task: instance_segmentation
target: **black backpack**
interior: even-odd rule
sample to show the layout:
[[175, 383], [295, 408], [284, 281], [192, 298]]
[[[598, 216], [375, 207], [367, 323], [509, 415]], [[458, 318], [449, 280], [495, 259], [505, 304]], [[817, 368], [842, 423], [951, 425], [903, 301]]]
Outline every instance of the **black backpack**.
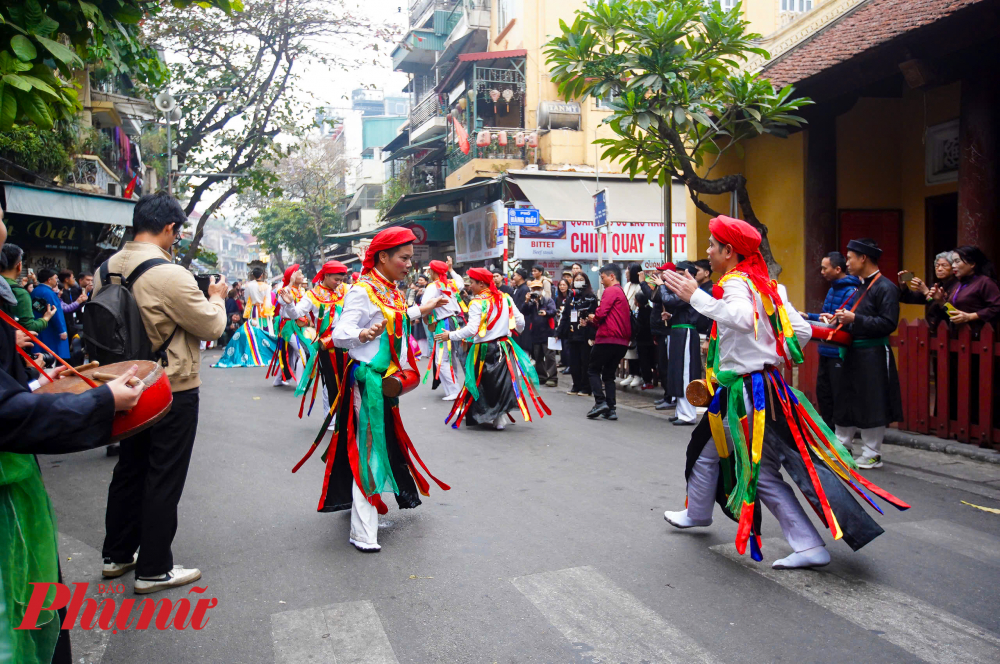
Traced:
[[[96, 360], [102, 365], [133, 360], [152, 360], [167, 365], [166, 351], [176, 332], [176, 327], [160, 348], [154, 352], [145, 330], [138, 305], [132, 293], [132, 287], [139, 278], [152, 267], [171, 262], [162, 258], [151, 258], [139, 264], [126, 278], [117, 273], [110, 273], [108, 263], [103, 263], [98, 271], [101, 287], [90, 299], [83, 311], [83, 331], [82, 335], [90, 360]], [[118, 277], [118, 282], [112, 282], [111, 277]]]

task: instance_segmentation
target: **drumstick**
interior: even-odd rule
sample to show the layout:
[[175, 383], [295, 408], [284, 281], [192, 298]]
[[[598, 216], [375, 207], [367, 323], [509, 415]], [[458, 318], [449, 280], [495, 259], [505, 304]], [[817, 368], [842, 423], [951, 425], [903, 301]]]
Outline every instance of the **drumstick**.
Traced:
[[[94, 372], [91, 377], [94, 379], [104, 382], [109, 382], [117, 379], [119, 376], [112, 374], [100, 372]], [[134, 377], [129, 380], [128, 384], [131, 388], [143, 383], [140, 379], [139, 379]]]
[[76, 372], [81, 372], [96, 368], [100, 366], [100, 363], [97, 361], [93, 361], [73, 368]]

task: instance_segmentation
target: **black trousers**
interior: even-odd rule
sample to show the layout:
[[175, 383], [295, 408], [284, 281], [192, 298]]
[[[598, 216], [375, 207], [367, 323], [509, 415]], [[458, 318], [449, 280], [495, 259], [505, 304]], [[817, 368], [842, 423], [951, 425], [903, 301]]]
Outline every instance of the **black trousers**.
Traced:
[[612, 408], [616, 407], [615, 376], [619, 364], [628, 350], [628, 346], [616, 344], [595, 344], [591, 351], [589, 367], [589, 379], [592, 392], [597, 404], [606, 403]]
[[197, 429], [199, 409], [199, 388], [173, 393], [173, 404], [169, 413], [153, 427], [121, 442], [119, 459], [115, 467], [109, 489], [106, 517], [106, 536], [103, 548], [103, 556], [119, 563], [130, 562], [136, 550], [140, 550], [135, 576], [160, 576], [173, 568], [171, 544], [177, 530], [177, 507], [183, 491]]
[[558, 376], [556, 364], [556, 351], [548, 348], [547, 338], [545, 338], [542, 343], [535, 343], [532, 345], [531, 356], [535, 363], [535, 367], [540, 383], [550, 380], [558, 381]]
[[657, 368], [660, 383], [664, 390], [664, 398], [669, 399], [667, 392], [668, 378], [668, 360], [669, 336], [655, 336]]
[[638, 359], [632, 360], [628, 360], [629, 375], [634, 376], [638, 375], [642, 377], [644, 383], [648, 384], [653, 382], [653, 372], [656, 359], [656, 350], [652, 343], [639, 343], [636, 347]]
[[572, 382], [572, 386], [571, 391], [590, 395], [591, 391], [588, 374], [591, 352], [591, 346], [587, 340], [581, 341], [564, 341], [570, 348], [570, 356], [569, 354]]
[[816, 396], [821, 417], [830, 429], [834, 428], [835, 395], [837, 391], [842, 369], [842, 360], [838, 357], [828, 357], [820, 355], [819, 360], [819, 365], [817, 373]]

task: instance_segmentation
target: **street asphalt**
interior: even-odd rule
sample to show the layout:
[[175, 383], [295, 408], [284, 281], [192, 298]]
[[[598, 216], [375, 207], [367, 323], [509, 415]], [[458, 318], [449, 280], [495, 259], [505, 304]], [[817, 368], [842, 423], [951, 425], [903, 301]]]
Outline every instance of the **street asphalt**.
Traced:
[[[735, 525], [717, 511], [714, 525], [697, 531], [677, 531], [662, 520], [664, 509], [684, 509], [684, 453], [691, 427], [674, 427], [639, 394], [622, 397], [618, 422], [586, 420], [590, 399], [566, 395], [567, 385], [540, 389], [554, 414], [504, 430], [452, 429], [443, 423], [450, 406], [426, 385], [401, 399], [402, 419], [430, 471], [453, 487], [445, 493], [435, 486], [420, 508], [400, 512], [389, 496], [390, 512], [380, 521], [381, 554], [362, 554], [348, 544], [349, 513], [316, 513], [324, 467], [317, 454], [295, 475], [289, 471], [308, 449], [320, 423], [319, 409], [300, 421], [292, 388], [271, 386], [262, 369], [212, 369], [207, 366], [219, 353], [209, 350], [203, 361], [199, 428], [173, 548], [175, 563], [201, 568], [203, 596], [219, 599], [204, 630], [72, 632], [76, 661], [113, 663], [430, 662], [1000, 662], [1000, 514], [979, 508], [1000, 508], [1000, 467], [932, 452], [886, 446], [886, 467], [865, 474], [913, 506], [878, 518], [888, 532], [857, 553], [824, 533], [834, 561], [822, 571], [777, 572], [734, 553]], [[100, 451], [39, 458], [58, 519], [65, 581], [99, 583], [107, 487], [115, 461]], [[764, 513], [765, 562], [788, 553], [774, 518]], [[189, 591], [183, 587], [153, 596], [181, 600]], [[130, 573], [123, 578], [126, 598], [132, 598]]]

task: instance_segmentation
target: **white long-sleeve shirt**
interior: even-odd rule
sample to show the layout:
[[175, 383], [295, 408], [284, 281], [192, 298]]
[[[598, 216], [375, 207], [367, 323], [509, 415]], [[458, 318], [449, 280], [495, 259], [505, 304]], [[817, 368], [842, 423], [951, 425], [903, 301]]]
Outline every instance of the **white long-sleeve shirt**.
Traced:
[[[515, 320], [515, 329], [519, 333], [524, 329], [525, 321], [523, 316], [516, 306], [507, 307], [506, 296], [501, 301], [503, 305], [499, 316], [493, 328], [486, 331], [485, 337], [476, 337], [471, 340], [475, 343], [491, 341], [509, 336], [510, 331], [509, 324], [510, 320], [508, 310], [512, 309]], [[460, 329], [449, 332], [449, 337], [453, 342], [475, 336], [479, 331], [483, 308], [479, 301], [474, 300], [470, 303], [468, 323]]]
[[[444, 304], [434, 309], [434, 316], [436, 320], [441, 320], [461, 313], [461, 309], [456, 298], [458, 293], [447, 295], [448, 301]], [[438, 297], [443, 294], [437, 281], [433, 281], [425, 289], [423, 295], [424, 301], [429, 301]], [[449, 276], [453, 279], [459, 292], [465, 286], [464, 281], [461, 276], [453, 271], [451, 271]]]
[[[360, 287], [351, 287], [344, 299], [343, 309], [333, 332], [333, 342], [336, 347], [347, 349], [351, 357], [358, 361], [367, 363], [371, 362], [379, 351], [380, 337], [368, 342], [362, 343], [359, 336], [362, 331], [385, 319], [378, 305], [370, 300], [366, 290]], [[412, 321], [421, 317], [419, 307], [415, 305], [408, 308], [406, 313]], [[409, 355], [406, 351], [408, 340], [404, 337], [400, 361], [407, 365]]]
[[[780, 366], [782, 361], [777, 352], [775, 337], [759, 296], [755, 295], [746, 282], [739, 278], [730, 278], [723, 287], [723, 299], [717, 299], [699, 288], [691, 298], [690, 303], [698, 312], [718, 322], [718, 339], [719, 371], [731, 371], [743, 375], [763, 370], [765, 366]], [[801, 316], [788, 300], [786, 288], [779, 284], [778, 291], [799, 344], [804, 347], [812, 335], [811, 326]], [[759, 316], [756, 338], [754, 332], [754, 311], [755, 307]]]
[[[279, 297], [281, 304], [281, 315], [283, 318], [296, 319], [304, 317], [308, 317], [315, 325], [319, 314], [319, 307], [310, 295], [306, 292], [299, 301], [291, 304], [287, 304]], [[335, 307], [328, 307], [331, 317], [331, 324], [335, 326], [340, 318]]]

